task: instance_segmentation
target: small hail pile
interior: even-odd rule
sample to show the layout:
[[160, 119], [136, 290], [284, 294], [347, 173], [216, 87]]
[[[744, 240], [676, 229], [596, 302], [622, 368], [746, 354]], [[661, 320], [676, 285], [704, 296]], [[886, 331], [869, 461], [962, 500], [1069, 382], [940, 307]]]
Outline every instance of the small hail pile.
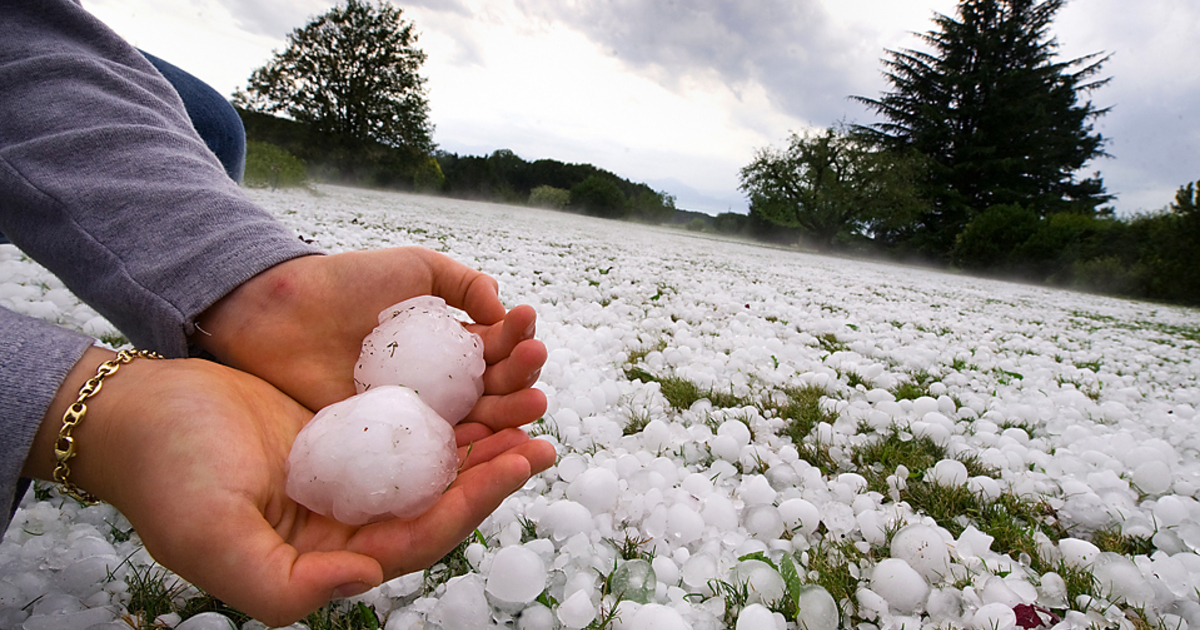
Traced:
[[482, 394], [484, 363], [481, 338], [465, 329], [440, 298], [421, 295], [380, 312], [379, 325], [364, 340], [354, 377], [359, 394], [320, 410], [297, 436], [288, 460], [287, 495], [314, 511], [353, 526], [394, 517], [415, 518], [431, 507], [456, 476], [458, 462], [453, 425], [464, 418]]

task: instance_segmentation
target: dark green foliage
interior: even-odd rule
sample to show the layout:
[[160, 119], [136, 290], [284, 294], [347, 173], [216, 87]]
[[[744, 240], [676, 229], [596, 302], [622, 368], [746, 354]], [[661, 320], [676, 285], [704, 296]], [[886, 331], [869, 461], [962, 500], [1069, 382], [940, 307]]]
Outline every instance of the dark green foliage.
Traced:
[[[613, 183], [624, 198], [620, 215], [646, 222], [657, 223], [670, 219], [675, 213], [674, 198], [668, 194], [656, 191], [643, 184], [632, 182], [589, 164], [571, 164], [545, 159], [529, 162], [505, 148], [485, 157], [439, 152], [436, 157], [446, 178], [444, 194], [452, 197], [511, 203], [528, 203], [545, 207], [556, 206], [560, 198], [556, 197], [551, 203], [541, 198], [536, 202], [530, 199], [534, 190], [544, 187], [574, 192], [575, 187], [593, 177]], [[569, 202], [571, 207], [578, 207], [572, 194]], [[602, 211], [608, 211], [609, 207], [602, 204]], [[611, 187], [606, 186], [613, 198]]]
[[1176, 194], [1174, 202], [1170, 205], [1170, 210], [1175, 214], [1188, 217], [1194, 217], [1200, 214], [1200, 180], [1180, 187]]
[[294, 187], [303, 186], [306, 182], [307, 176], [304, 162], [278, 146], [264, 142], [248, 141], [247, 148], [244, 185], [251, 187], [270, 187], [274, 189], [282, 187]]
[[245, 90], [237, 93], [234, 101], [248, 109], [266, 113], [285, 113], [293, 120], [312, 125], [318, 132], [365, 141], [369, 139], [390, 147], [405, 147], [422, 156], [433, 151], [432, 130], [424, 78], [418, 73], [427, 56], [415, 46], [418, 38], [412, 23], [402, 19], [402, 10], [386, 2], [372, 4], [359, 0], [346, 0], [288, 35], [288, 46], [265, 66], [254, 71]]
[[648, 189], [638, 191], [635, 195], [628, 197], [629, 207], [629, 217], [636, 220], [652, 224], [660, 224], [670, 219], [676, 213], [675, 199], [673, 195]]
[[[309, 125], [258, 112], [239, 109], [249, 142], [263, 142], [273, 145], [303, 161], [309, 178], [319, 181], [409, 189], [414, 185], [416, 170], [425, 158], [406, 148], [393, 148], [372, 140], [363, 140], [321, 132]], [[250, 173], [249, 154], [246, 174]]]
[[994, 206], [975, 216], [957, 237], [952, 256], [955, 263], [966, 269], [1008, 269], [1011, 254], [1037, 231], [1039, 218], [1033, 211], [1019, 205], [1010, 204]]
[[856, 97], [887, 120], [859, 129], [880, 145], [894, 150], [915, 150], [931, 160], [925, 187], [933, 206], [921, 216], [914, 238], [928, 255], [943, 256], [951, 250], [957, 236], [978, 213], [997, 205], [1021, 205], [1041, 216], [1058, 212], [1090, 213], [1109, 199], [1098, 176], [1077, 181], [1075, 174], [1090, 160], [1103, 156], [1104, 137], [1093, 132], [1092, 121], [1107, 112], [1080, 98], [1108, 81], [1094, 79], [1108, 57], [1094, 54], [1066, 61], [1056, 60], [1057, 42], [1048, 34], [1051, 21], [1066, 0], [960, 0], [955, 17], [939, 15], [933, 19], [937, 28], [921, 36], [929, 51], [907, 49], [890, 52], [884, 63], [891, 90], [877, 99]]
[[818, 247], [827, 248], [867, 234], [882, 236], [904, 228], [924, 208], [915, 186], [919, 170], [917, 161], [899, 158], [902, 153], [870, 150], [857, 137], [841, 129], [828, 129], [820, 133], [793, 134], [785, 148], [760, 148], [752, 162], [740, 171], [741, 188], [748, 196], [755, 212], [770, 222], [782, 226], [799, 228], [806, 239]]
[[1118, 527], [1097, 531], [1093, 536], [1093, 542], [1103, 551], [1117, 553], [1129, 557], [1151, 554], [1157, 549], [1149, 537], [1133, 536], [1123, 534]]
[[717, 214], [714, 220], [714, 226], [718, 233], [738, 235], [748, 232], [748, 227], [749, 219], [748, 215], [730, 212]]
[[624, 218], [629, 212], [629, 205], [625, 195], [617, 183], [612, 179], [598, 175], [592, 175], [571, 188], [569, 207], [593, 216], [608, 218]]

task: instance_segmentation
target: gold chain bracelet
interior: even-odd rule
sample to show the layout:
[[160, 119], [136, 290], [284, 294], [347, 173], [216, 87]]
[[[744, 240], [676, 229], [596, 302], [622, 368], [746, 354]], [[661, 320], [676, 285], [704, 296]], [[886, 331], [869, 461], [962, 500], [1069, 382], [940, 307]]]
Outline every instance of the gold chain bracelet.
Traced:
[[138, 358], [162, 359], [162, 355], [146, 350], [121, 350], [115, 358], [100, 365], [96, 374], [81, 387], [78, 398], [65, 412], [54, 450], [55, 459], [57, 463], [53, 473], [53, 480], [60, 484], [63, 493], [83, 503], [92, 504], [100, 502], [98, 498], [74, 485], [68, 478], [70, 471], [68, 461], [76, 455], [76, 447], [72, 433], [86, 415], [87, 409], [86, 401], [98, 393], [101, 388], [103, 380], [117, 371], [121, 365], [129, 363]]

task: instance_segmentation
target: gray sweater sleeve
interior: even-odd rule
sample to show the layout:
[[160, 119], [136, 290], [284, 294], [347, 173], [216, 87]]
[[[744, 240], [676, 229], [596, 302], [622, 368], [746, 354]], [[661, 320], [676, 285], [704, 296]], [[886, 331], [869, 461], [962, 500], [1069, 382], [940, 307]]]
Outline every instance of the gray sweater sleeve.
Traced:
[[93, 340], [84, 335], [66, 330], [44, 321], [16, 314], [0, 307], [0, 408], [3, 412], [4, 431], [0, 436], [0, 517], [6, 528], [14, 508], [27, 486], [19, 477], [35, 434], [60, 384]]
[[[56, 274], [73, 292], [116, 325], [135, 345], [175, 357], [184, 356], [196, 316], [237, 286], [273, 264], [314, 252], [270, 216], [247, 200], [194, 131], [179, 98], [170, 85], [136, 50], [71, 0], [0, 0], [0, 229], [27, 254]], [[4, 459], [0, 479], [0, 504], [16, 499], [17, 478], [32, 436], [61, 380], [87, 346], [78, 335], [5, 312], [0, 314], [0, 386], [0, 454]]]

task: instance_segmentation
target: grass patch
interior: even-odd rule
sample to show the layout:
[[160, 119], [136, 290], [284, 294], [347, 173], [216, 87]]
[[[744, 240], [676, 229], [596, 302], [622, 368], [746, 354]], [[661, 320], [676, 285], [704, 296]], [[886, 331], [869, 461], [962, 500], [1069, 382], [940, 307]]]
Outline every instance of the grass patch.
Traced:
[[929, 391], [929, 387], [934, 381], [934, 377], [924, 370], [919, 370], [910, 373], [907, 379], [893, 387], [888, 391], [898, 400], [913, 400], [923, 397], [932, 397]]
[[1116, 553], [1127, 556], [1148, 555], [1154, 552], [1156, 548], [1149, 537], [1129, 536], [1121, 533], [1118, 527], [1097, 531], [1093, 536], [1093, 543], [1103, 551]]
[[830, 474], [837, 469], [837, 464], [830, 452], [829, 445], [816, 441], [806, 440], [816, 426], [821, 422], [832, 423], [837, 419], [835, 415], [820, 408], [820, 400], [828, 394], [819, 386], [808, 385], [801, 387], [794, 387], [783, 389], [786, 399], [785, 403], [765, 405], [763, 409], [772, 409], [776, 416], [788, 421], [783, 430], [784, 435], [790, 439], [798, 450], [800, 458], [818, 468], [825, 474]]
[[837, 417], [821, 409], [820, 400], [828, 394], [823, 388], [815, 385], [808, 385], [801, 387], [794, 387], [783, 390], [787, 400], [782, 405], [773, 405], [768, 408], [775, 410], [777, 417], [787, 420], [787, 424], [784, 430], [785, 434], [798, 447], [819, 423], [823, 422], [832, 423]]
[[848, 350], [848, 346], [844, 343], [838, 340], [835, 334], [831, 333], [825, 333], [817, 337], [818, 343], [822, 350], [830, 354]]
[[625, 370], [626, 377], [630, 380], [635, 380], [645, 383], [654, 382], [659, 383], [661, 392], [672, 408], [681, 411], [685, 410], [701, 399], [708, 399], [715, 408], [736, 408], [753, 404], [753, 399], [734, 395], [732, 391], [728, 393], [716, 391], [712, 389], [706, 391], [693, 381], [677, 376], [658, 377], [639, 367], [630, 367]]
[[126, 610], [140, 620], [139, 630], [154, 628], [154, 620], [162, 615], [173, 613], [181, 614], [184, 608], [183, 596], [190, 586], [187, 582], [173, 576], [163, 567], [153, 564], [140, 567], [134, 566], [127, 557], [124, 562], [129, 564], [130, 569], [125, 578], [129, 601], [126, 605]]
[[848, 370], [842, 374], [847, 378], [847, 384], [851, 389], [856, 388], [861, 384], [865, 389], [869, 390], [874, 388], [874, 384], [861, 375], [856, 371], [852, 370]]

